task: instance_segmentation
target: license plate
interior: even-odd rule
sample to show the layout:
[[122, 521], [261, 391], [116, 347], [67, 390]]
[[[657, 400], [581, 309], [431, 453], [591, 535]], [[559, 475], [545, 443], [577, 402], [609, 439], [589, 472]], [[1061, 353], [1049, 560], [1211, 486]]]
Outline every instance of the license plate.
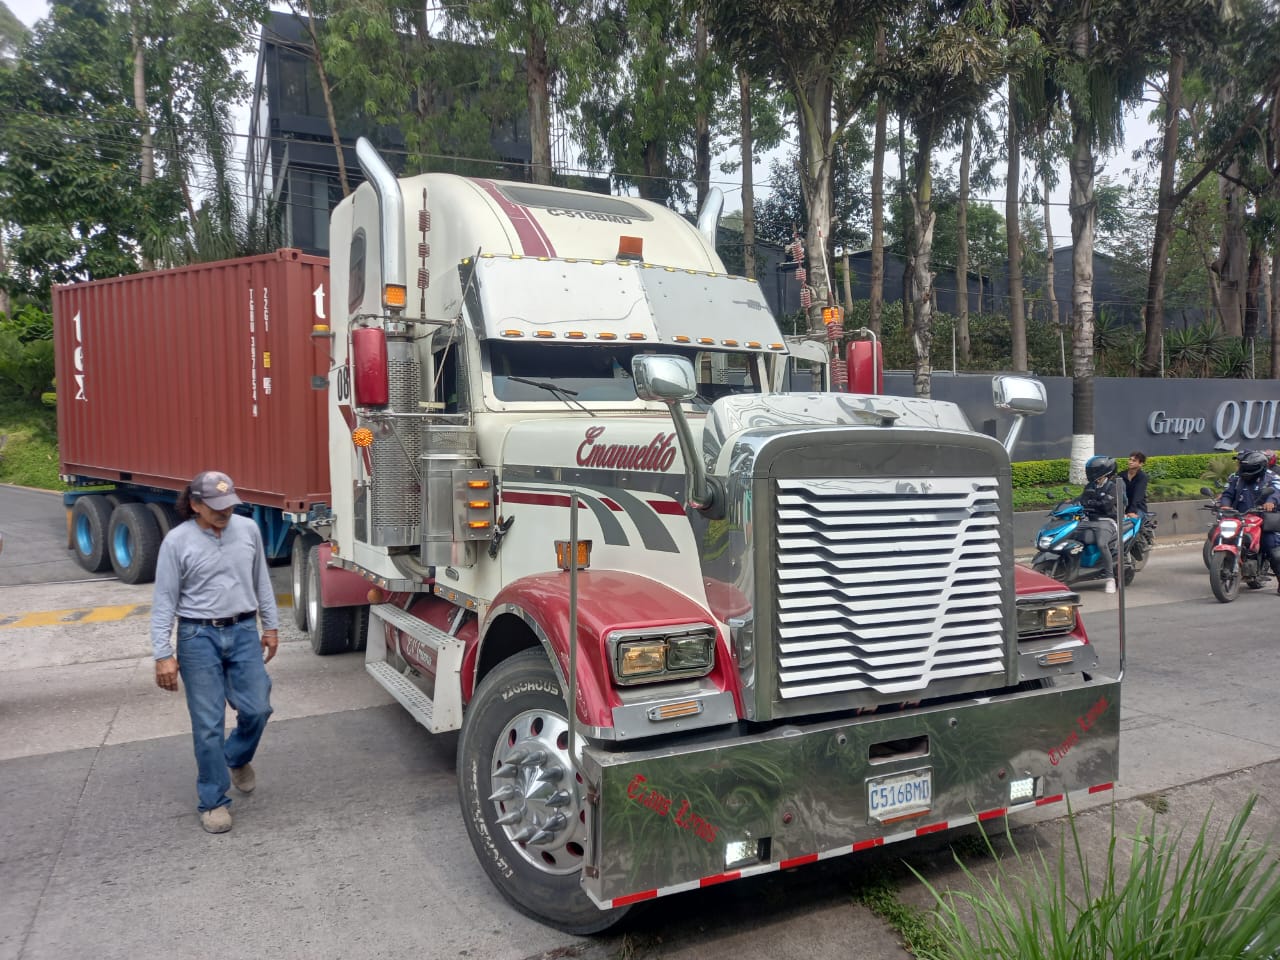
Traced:
[[931, 808], [932, 795], [931, 770], [925, 769], [867, 780], [869, 816], [882, 822], [903, 817], [927, 812]]

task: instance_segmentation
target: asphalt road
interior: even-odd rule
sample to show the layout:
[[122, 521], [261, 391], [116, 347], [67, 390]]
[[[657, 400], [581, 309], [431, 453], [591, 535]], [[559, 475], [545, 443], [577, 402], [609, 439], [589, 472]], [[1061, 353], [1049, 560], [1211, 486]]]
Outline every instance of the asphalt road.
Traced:
[[[655, 902], [634, 916], [625, 932], [592, 941], [565, 936], [526, 919], [507, 906], [474, 860], [458, 811], [453, 735], [433, 737], [422, 731], [365, 676], [359, 656], [315, 657], [284, 611], [281, 653], [273, 665], [275, 712], [257, 760], [259, 789], [234, 803], [235, 830], [215, 838], [201, 832], [192, 809], [194, 767], [184, 704], [154, 687], [147, 649], [149, 589], [86, 576], [67, 556], [61, 505], [57, 497], [0, 487], [0, 732], [0, 958], [343, 957], [491, 958], [505, 960], [544, 957], [796, 958], [905, 957], [896, 932], [849, 899], [860, 877], [910, 856], [929, 864], [929, 848], [906, 845]], [[1214, 784], [1233, 797], [1279, 778], [1280, 732], [1280, 678], [1272, 626], [1280, 601], [1274, 592], [1246, 593], [1226, 607], [1212, 600], [1197, 545], [1160, 548], [1127, 594], [1127, 679], [1122, 706], [1122, 776], [1115, 795], [1122, 805], [1158, 792], [1181, 797], [1192, 818]], [[1083, 592], [1090, 633], [1107, 663], [1118, 661], [1117, 599], [1092, 586]], [[1108, 798], [1101, 794], [1076, 806], [1105, 825]], [[287, 568], [276, 569], [278, 593], [287, 593]], [[1025, 825], [1062, 812], [1048, 807]]]

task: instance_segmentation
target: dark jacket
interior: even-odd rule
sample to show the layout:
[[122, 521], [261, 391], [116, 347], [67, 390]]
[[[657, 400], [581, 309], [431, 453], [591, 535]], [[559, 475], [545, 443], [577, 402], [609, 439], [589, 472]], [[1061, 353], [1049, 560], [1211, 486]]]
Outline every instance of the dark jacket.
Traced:
[[1143, 469], [1139, 469], [1135, 476], [1130, 478], [1126, 470], [1123, 476], [1126, 492], [1126, 512], [1137, 513], [1144, 513], [1148, 512], [1147, 499], [1148, 476]]
[[1087, 484], [1082, 491], [1078, 500], [1088, 519], [1093, 520], [1104, 518], [1114, 519], [1116, 515], [1116, 501], [1110, 480], [1101, 485], [1094, 483]]
[[1232, 474], [1220, 498], [1221, 504], [1243, 512], [1256, 507], [1262, 507], [1266, 502], [1280, 503], [1276, 489], [1277, 478], [1269, 469], [1251, 483], [1241, 479], [1238, 474]]

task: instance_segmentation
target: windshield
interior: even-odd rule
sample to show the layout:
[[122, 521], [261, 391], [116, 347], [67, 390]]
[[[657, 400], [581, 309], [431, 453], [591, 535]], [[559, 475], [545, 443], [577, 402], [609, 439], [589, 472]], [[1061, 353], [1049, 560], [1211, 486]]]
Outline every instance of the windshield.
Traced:
[[617, 344], [572, 345], [505, 341], [489, 341], [488, 346], [494, 398], [506, 402], [547, 401], [554, 396], [547, 387], [554, 387], [581, 403], [608, 401], [635, 402], [636, 395], [631, 376], [631, 360], [638, 353], [660, 353], [686, 356], [693, 365], [700, 390], [694, 406], [707, 407], [720, 397], [731, 394], [760, 392], [755, 383], [755, 356], [738, 352], [696, 350], [688, 348]]

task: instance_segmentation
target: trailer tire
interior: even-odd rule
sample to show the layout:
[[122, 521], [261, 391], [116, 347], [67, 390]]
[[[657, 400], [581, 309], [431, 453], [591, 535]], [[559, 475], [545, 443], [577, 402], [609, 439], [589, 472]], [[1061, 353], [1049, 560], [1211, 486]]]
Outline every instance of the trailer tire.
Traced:
[[351, 607], [351, 622], [348, 639], [349, 643], [348, 649], [353, 652], [362, 652], [366, 650], [368, 637], [370, 611], [368, 606]]
[[308, 635], [313, 652], [323, 657], [344, 652], [348, 649], [351, 611], [349, 607], [326, 608], [321, 604], [322, 594], [320, 582], [321, 570], [318, 546], [314, 545], [307, 551], [306, 603]]
[[138, 502], [138, 497], [131, 493], [118, 491], [108, 493], [103, 495], [113, 509], [125, 504]]
[[151, 502], [146, 505], [155, 519], [162, 539], [167, 536], [171, 530], [182, 522], [175, 508], [170, 504], [158, 502]]
[[72, 547], [77, 561], [87, 572], [96, 573], [104, 572], [112, 566], [108, 550], [108, 531], [112, 510], [111, 505], [103, 495], [92, 494], [77, 498], [72, 509]]
[[[458, 744], [457, 765], [460, 800], [469, 837], [481, 865], [500, 893], [521, 913], [567, 933], [579, 935], [599, 934], [620, 922], [630, 908], [599, 910], [579, 885], [587, 827], [582, 817], [585, 788], [575, 774], [566, 743], [567, 709], [561, 686], [541, 647], [524, 650], [499, 664], [484, 678], [466, 712]], [[539, 765], [520, 764], [514, 777], [494, 777], [506, 758], [522, 745], [545, 758]], [[562, 774], [544, 778], [570, 792], [571, 799], [555, 809], [544, 805], [545, 785], [537, 778], [552, 766]], [[553, 831], [549, 841], [536, 846], [514, 838], [518, 832], [531, 826]], [[506, 801], [494, 801], [495, 779], [516, 787], [525, 796]], [[522, 817], [504, 825], [497, 820], [518, 811]], [[562, 816], [561, 826], [551, 826], [548, 821]]]
[[112, 512], [107, 537], [111, 565], [120, 581], [131, 584], [149, 583], [154, 580], [157, 559], [162, 537], [157, 523], [152, 513], [144, 503], [122, 503]]
[[291, 572], [292, 615], [296, 626], [305, 632], [308, 628], [307, 595], [308, 567], [308, 559], [311, 548], [320, 542], [320, 538], [314, 534], [300, 531], [293, 539], [290, 558]]

